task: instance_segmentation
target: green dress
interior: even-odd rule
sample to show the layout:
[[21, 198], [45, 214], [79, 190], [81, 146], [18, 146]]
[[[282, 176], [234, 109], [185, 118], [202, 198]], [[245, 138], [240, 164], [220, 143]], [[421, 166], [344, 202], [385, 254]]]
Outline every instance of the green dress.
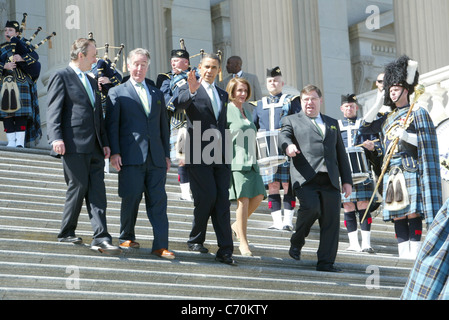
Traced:
[[227, 128], [232, 138], [233, 151], [231, 167], [230, 200], [236, 200], [240, 198], [252, 198], [262, 194], [265, 199], [267, 195], [263, 181], [259, 171], [259, 167], [257, 163], [256, 138], [257, 130], [253, 122], [250, 121], [251, 117], [247, 110], [244, 109], [246, 120], [242, 115], [239, 109], [232, 103], [229, 102], [227, 114]]

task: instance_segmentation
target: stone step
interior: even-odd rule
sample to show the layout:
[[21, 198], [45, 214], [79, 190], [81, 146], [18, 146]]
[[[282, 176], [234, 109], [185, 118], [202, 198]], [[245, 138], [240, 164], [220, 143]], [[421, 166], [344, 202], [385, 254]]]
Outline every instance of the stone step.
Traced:
[[[67, 271], [70, 267], [77, 267], [83, 284], [91, 290], [96, 290], [89, 286], [89, 282], [101, 279], [96, 285], [103, 285], [102, 280], [113, 286], [123, 282], [146, 284], [144, 292], [132, 288], [133, 293], [151, 293], [151, 286], [155, 286], [156, 290], [165, 285], [164, 294], [180, 295], [180, 291], [189, 289], [193, 295], [211, 298], [230, 299], [265, 299], [274, 294], [281, 299], [296, 299], [306, 293], [326, 298], [336, 298], [340, 292], [339, 286], [344, 285], [350, 280], [351, 284], [344, 294], [352, 298], [373, 296], [374, 292], [366, 291], [367, 273], [355, 264], [350, 273], [328, 274], [323, 278], [322, 273], [314, 271], [312, 266], [306, 262], [301, 264], [282, 260], [247, 258], [239, 257], [239, 266], [235, 268], [216, 263], [210, 254], [202, 255], [184, 251], [177, 251], [177, 260], [171, 261], [162, 260], [151, 255], [149, 250], [141, 249], [123, 253], [120, 257], [101, 256], [84, 246], [71, 246], [66, 244], [34, 242], [20, 244], [28, 250], [7, 250], [0, 247], [0, 265], [3, 272], [0, 276], [16, 287], [18, 280], [25, 283], [32, 282], [37, 275], [42, 281], [51, 281], [50, 285], [57, 285], [52, 289], [63, 290], [68, 278]], [[383, 275], [382, 279], [387, 280], [388, 286], [380, 284], [376, 289], [377, 297], [396, 298], [406, 279], [396, 275]], [[42, 287], [42, 283], [38, 280], [32, 287]], [[213, 297], [215, 291], [220, 292], [220, 296]], [[345, 264], [346, 270], [351, 268], [351, 264]], [[387, 274], [387, 269], [379, 271]], [[202, 293], [195, 294], [195, 289]], [[4, 276], [9, 273], [14, 276]], [[70, 260], [69, 266], [66, 260]]]
[[[254, 257], [241, 257], [236, 240], [234, 256], [238, 263], [238, 267], [231, 267], [214, 261], [215, 253], [218, 249], [212, 224], [208, 226], [205, 245], [211, 253], [201, 254], [188, 251], [186, 243], [191, 229], [193, 203], [179, 200], [180, 191], [176, 167], [172, 167], [167, 176], [168, 214], [170, 225], [170, 249], [176, 253], [176, 260], [169, 261], [158, 258], [151, 254], [153, 236], [151, 226], [146, 215], [144, 202], [140, 206], [136, 229], [137, 240], [141, 243], [141, 250], [125, 250], [120, 256], [106, 256], [90, 250], [89, 244], [92, 232], [86, 209], [82, 209], [76, 233], [84, 239], [85, 244], [76, 246], [57, 242], [66, 189], [61, 160], [50, 157], [47, 150], [25, 150], [13, 151], [0, 146], [0, 299], [62, 299], [66, 300], [79, 299], [207, 300], [211, 299], [226, 300], [387, 300], [399, 298], [413, 262], [398, 258], [393, 225], [382, 221], [380, 217], [375, 219], [372, 228], [372, 244], [377, 254], [347, 252], [348, 240], [342, 217], [337, 265], [343, 269], [343, 273], [332, 274], [315, 271], [316, 253], [319, 243], [319, 225], [314, 225], [303, 249], [300, 262], [291, 259], [288, 254], [291, 232], [268, 229], [272, 222], [266, 199], [248, 222], [248, 236]], [[105, 174], [108, 202], [108, 229], [117, 245], [120, 226], [120, 199], [117, 194], [118, 176], [114, 171]], [[70, 287], [71, 266], [80, 272], [79, 288]], [[236, 203], [231, 204], [232, 222], [235, 218]]]

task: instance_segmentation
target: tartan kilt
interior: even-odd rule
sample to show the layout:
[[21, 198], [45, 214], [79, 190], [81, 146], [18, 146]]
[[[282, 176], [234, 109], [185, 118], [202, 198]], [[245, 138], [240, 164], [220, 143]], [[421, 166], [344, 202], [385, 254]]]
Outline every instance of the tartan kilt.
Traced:
[[[391, 221], [396, 218], [402, 217], [408, 214], [416, 213], [420, 214], [424, 218], [422, 214], [423, 212], [423, 206], [422, 197], [419, 184], [419, 177], [418, 172], [411, 172], [403, 170], [404, 177], [409, 195], [410, 205], [404, 209], [396, 211], [389, 211], [384, 207], [383, 213], [383, 217], [384, 221]], [[388, 169], [383, 179], [383, 198], [386, 199], [386, 194], [388, 185], [389, 175]], [[401, 157], [396, 159], [392, 159], [389, 166], [389, 170], [393, 166], [397, 166], [403, 169]]]
[[401, 299], [406, 300], [449, 300], [449, 264], [447, 260], [449, 248], [449, 219], [447, 211], [449, 204], [449, 198], [436, 216], [426, 236], [402, 294]]
[[25, 116], [29, 118], [33, 118], [34, 111], [33, 108], [34, 99], [33, 98], [38, 95], [33, 95], [33, 84], [29, 84], [26, 78], [23, 82], [19, 81], [15, 81], [19, 90], [19, 96], [21, 107], [19, 110], [13, 113], [7, 113], [0, 110], [0, 118], [15, 117], [21, 117]]
[[172, 162], [173, 163], [177, 163], [178, 159], [177, 158], [177, 153], [176, 146], [178, 135], [179, 129], [175, 128], [172, 128], [171, 130], [169, 144], [170, 142], [170, 158]]
[[38, 96], [37, 87], [35, 83], [33, 83], [31, 79], [27, 78], [22, 81], [16, 81], [20, 94], [19, 96], [21, 105], [21, 109], [16, 112], [12, 113], [7, 113], [0, 110], [0, 120], [9, 117], [27, 117], [28, 119], [25, 142], [26, 145], [32, 146], [32, 142], [36, 145], [38, 144], [42, 136], [41, 124], [40, 117], [40, 111], [38, 101]]
[[[370, 201], [371, 198], [374, 191], [374, 183], [372, 179], [367, 179], [366, 181], [362, 183], [356, 184], [353, 186], [353, 191], [349, 197], [347, 198], [344, 197], [344, 194], [342, 194], [342, 203], [349, 203], [363, 201]], [[377, 197], [375, 197], [373, 201], [375, 202], [377, 201]]]
[[260, 171], [263, 181], [266, 186], [274, 182], [286, 183], [290, 182], [290, 163], [291, 162], [287, 161], [285, 163], [280, 165], [277, 167], [272, 168], [272, 170], [265, 170], [261, 168]]

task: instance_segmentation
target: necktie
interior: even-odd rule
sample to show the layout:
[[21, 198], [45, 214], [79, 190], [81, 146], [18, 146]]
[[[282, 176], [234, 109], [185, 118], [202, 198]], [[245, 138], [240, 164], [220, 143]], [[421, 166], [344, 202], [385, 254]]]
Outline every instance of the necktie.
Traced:
[[90, 100], [93, 107], [95, 106], [95, 100], [93, 96], [92, 88], [89, 82], [85, 73], [81, 73], [81, 80], [88, 94]]
[[144, 108], [147, 115], [147, 117], [150, 113], [149, 101], [148, 98], [147, 93], [142, 83], [137, 83], [138, 90], [137, 91], [138, 94], [142, 104]]
[[215, 86], [211, 85], [209, 87], [211, 92], [212, 104], [214, 111], [216, 119], [218, 119], [219, 115], [219, 106], [215, 96], [214, 87]]
[[321, 136], [324, 138], [324, 134], [321, 128], [316, 121], [316, 118], [311, 118], [312, 122], [314, 123], [318, 130]]

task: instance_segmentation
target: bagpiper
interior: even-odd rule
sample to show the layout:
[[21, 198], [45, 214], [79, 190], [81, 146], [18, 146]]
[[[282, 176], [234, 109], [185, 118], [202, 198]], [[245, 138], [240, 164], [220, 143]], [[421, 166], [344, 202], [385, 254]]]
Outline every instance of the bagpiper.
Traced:
[[39, 62], [39, 56], [35, 50], [38, 46], [31, 46], [30, 41], [20, 37], [25, 23], [26, 14], [24, 14], [24, 20], [21, 27], [17, 21], [7, 21], [4, 32], [5, 41], [0, 47], [0, 70], [1, 76], [0, 87], [1, 91], [0, 96], [1, 100], [0, 119], [3, 122], [8, 142], [7, 147], [25, 147], [33, 141], [36, 145], [42, 137], [38, 99], [36, 82], [39, 77], [41, 69], [41, 65]]
[[[376, 120], [379, 111], [377, 107], [371, 109], [365, 116], [365, 120], [359, 131], [364, 134], [380, 132], [385, 154], [383, 185], [384, 220], [394, 222], [396, 236], [398, 243], [398, 253], [401, 258], [415, 259], [421, 246], [423, 220], [430, 226], [442, 205], [441, 177], [439, 160], [438, 141], [434, 125], [426, 109], [418, 105], [419, 90], [415, 90], [418, 86], [419, 75], [417, 62], [404, 55], [386, 67], [384, 80], [385, 96], [384, 105], [392, 107], [392, 111], [387, 113]], [[415, 101], [411, 105], [411, 96], [415, 93]]]
[[[163, 92], [166, 103], [167, 110], [170, 121], [170, 132], [171, 158], [172, 162], [178, 164], [178, 175], [181, 191], [181, 200], [191, 201], [190, 188], [190, 183], [188, 173], [184, 164], [185, 151], [184, 150], [187, 122], [185, 111], [177, 108], [178, 102], [179, 88], [187, 83], [187, 74], [190, 70], [190, 56], [188, 51], [184, 47], [180, 49], [172, 50], [171, 55], [171, 62], [172, 70], [167, 73], [159, 74], [157, 81], [157, 87]], [[183, 43], [182, 38], [180, 43]]]

